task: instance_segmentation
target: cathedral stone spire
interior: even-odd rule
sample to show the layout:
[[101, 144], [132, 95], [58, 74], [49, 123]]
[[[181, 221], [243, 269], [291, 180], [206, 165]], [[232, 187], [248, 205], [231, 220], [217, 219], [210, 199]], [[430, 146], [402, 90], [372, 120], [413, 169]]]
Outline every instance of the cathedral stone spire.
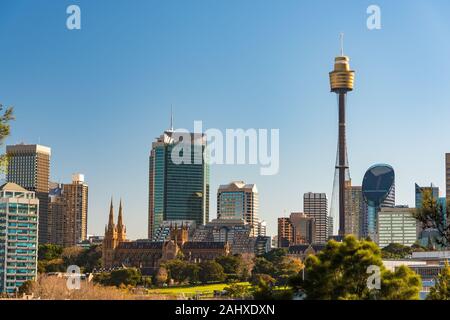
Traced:
[[124, 224], [123, 223], [123, 213], [122, 204], [122, 200], [120, 200], [119, 209], [118, 222], [117, 226], [118, 238], [119, 242], [121, 241], [125, 241], [126, 239], [126, 229]]
[[114, 218], [113, 201], [111, 197], [110, 209], [108, 225], [108, 230], [113, 230], [115, 227], [114, 222]]

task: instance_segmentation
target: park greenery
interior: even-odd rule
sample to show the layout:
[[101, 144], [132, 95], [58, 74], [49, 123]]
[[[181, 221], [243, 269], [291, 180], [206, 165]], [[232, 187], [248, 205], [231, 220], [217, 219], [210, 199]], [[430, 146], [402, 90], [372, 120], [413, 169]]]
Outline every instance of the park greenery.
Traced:
[[93, 246], [87, 249], [79, 247], [69, 247], [65, 248], [61, 246], [50, 244], [39, 245], [38, 256], [38, 273], [65, 272], [70, 265], [78, 265], [83, 273], [89, 273], [101, 267], [101, 258], [102, 252], [100, 246]]
[[[304, 294], [305, 298], [309, 300], [412, 300], [418, 299], [421, 286], [421, 278], [407, 267], [401, 266], [394, 272], [385, 269], [382, 262], [381, 251], [373, 241], [359, 240], [352, 236], [347, 236], [343, 242], [329, 241], [325, 249], [315, 256], [311, 255], [305, 260], [305, 280], [300, 274], [291, 278], [289, 282], [293, 289]], [[380, 290], [368, 288], [368, 280], [370, 275], [368, 271], [370, 266], [376, 266], [380, 269], [381, 285]]]
[[441, 271], [436, 280], [435, 279], [436, 282], [435, 286], [430, 289], [430, 292], [426, 299], [429, 300], [450, 300], [450, 267], [448, 263], [446, 262], [444, 267]]

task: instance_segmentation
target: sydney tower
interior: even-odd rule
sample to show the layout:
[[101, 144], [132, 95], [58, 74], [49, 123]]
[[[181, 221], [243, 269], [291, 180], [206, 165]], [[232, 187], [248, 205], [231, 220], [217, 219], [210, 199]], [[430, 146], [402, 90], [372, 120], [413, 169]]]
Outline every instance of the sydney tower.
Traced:
[[346, 174], [349, 170], [347, 158], [346, 137], [346, 100], [347, 92], [353, 91], [355, 72], [350, 70], [349, 57], [345, 56], [341, 47], [341, 55], [335, 58], [334, 70], [329, 74], [330, 78], [331, 92], [337, 93], [338, 99], [339, 116], [338, 145], [338, 153], [336, 167], [338, 175], [339, 197], [339, 229], [338, 233], [340, 237], [345, 236], [345, 190]]

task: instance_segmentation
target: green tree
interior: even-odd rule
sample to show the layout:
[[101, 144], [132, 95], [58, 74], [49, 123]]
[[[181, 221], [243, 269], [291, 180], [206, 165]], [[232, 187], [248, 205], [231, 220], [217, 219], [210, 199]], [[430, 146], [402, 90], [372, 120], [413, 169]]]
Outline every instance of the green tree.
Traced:
[[64, 248], [61, 246], [50, 244], [40, 244], [38, 250], [38, 259], [42, 261], [48, 261], [61, 258], [62, 257], [62, 253]]
[[199, 266], [200, 268], [199, 276], [199, 280], [203, 283], [216, 282], [220, 282], [224, 281], [225, 277], [225, 275], [223, 267], [215, 261], [203, 261], [205, 262], [201, 262]]
[[104, 280], [106, 285], [113, 285], [117, 287], [119, 287], [123, 285], [126, 286], [135, 286], [140, 283], [141, 283], [142, 279], [142, 277], [141, 273], [139, 269], [131, 268], [126, 268], [128, 269], [123, 269], [112, 271], [109, 276]]
[[264, 274], [275, 275], [276, 271], [274, 264], [265, 258], [263, 257], [258, 257], [256, 258], [255, 259], [255, 263], [252, 272], [253, 275]]
[[239, 274], [241, 270], [242, 263], [242, 259], [240, 255], [230, 255], [226, 256], [220, 256], [214, 260], [218, 263], [223, 267], [225, 274]]
[[166, 268], [164, 267], [160, 267], [158, 270], [154, 279], [155, 284], [159, 286], [161, 286], [167, 283], [168, 277], [168, 273]]
[[450, 221], [450, 203], [447, 203], [445, 210], [443, 206], [432, 194], [432, 190], [426, 189], [422, 191], [422, 206], [416, 209], [415, 217], [421, 225], [423, 230], [431, 229], [433, 230], [437, 230], [439, 236], [435, 239], [438, 244], [446, 248], [450, 243], [450, 223], [447, 222]]
[[450, 267], [448, 263], [446, 262], [445, 266], [441, 271], [436, 280], [435, 286], [430, 289], [430, 292], [426, 299], [429, 300], [450, 300]]
[[176, 260], [172, 260], [165, 262], [164, 266], [168, 272], [169, 278], [174, 280], [175, 282], [180, 283], [184, 282], [187, 278], [188, 277], [187, 272], [187, 268], [188, 264], [186, 261], [175, 259]]
[[381, 251], [383, 260], [384, 259], [402, 259], [406, 258], [411, 255], [414, 250], [410, 247], [399, 244], [393, 243], [380, 250]]
[[247, 299], [252, 297], [252, 293], [249, 286], [247, 285], [234, 283], [224, 288], [224, 291], [226, 291], [228, 296], [235, 299]]
[[[5, 140], [10, 134], [10, 122], [15, 119], [14, 116], [13, 108], [8, 106], [5, 110], [5, 108], [1, 103], [0, 106], [0, 145], [3, 145]], [[8, 160], [6, 155], [4, 154], [0, 156], [0, 170], [1, 174], [6, 172]]]
[[274, 278], [269, 275], [265, 274], [261, 274], [256, 276], [253, 282], [254, 290], [253, 295], [256, 300], [272, 300], [274, 297], [273, 290], [274, 284], [275, 286], [276, 281]]
[[[364, 240], [358, 241], [352, 236], [347, 236], [342, 243], [334, 241], [328, 242], [326, 248], [317, 255], [307, 257], [305, 264], [305, 279], [300, 275], [290, 278], [290, 284], [294, 289], [304, 291], [308, 300], [331, 300], [352, 299], [356, 300], [377, 299], [386, 299], [405, 300], [418, 299], [421, 286], [420, 277], [406, 267], [398, 268], [396, 272], [387, 271], [383, 266], [380, 249], [373, 242]], [[381, 290], [369, 289], [368, 280], [371, 275], [368, 271], [371, 266], [379, 267]]]

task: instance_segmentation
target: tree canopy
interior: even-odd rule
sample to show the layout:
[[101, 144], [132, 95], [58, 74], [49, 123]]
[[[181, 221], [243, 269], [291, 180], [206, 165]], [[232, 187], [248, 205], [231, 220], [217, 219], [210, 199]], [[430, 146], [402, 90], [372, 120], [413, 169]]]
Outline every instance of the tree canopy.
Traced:
[[[328, 242], [326, 248], [317, 255], [307, 257], [305, 264], [305, 280], [300, 274], [290, 279], [290, 283], [294, 288], [303, 292], [308, 300], [361, 300], [372, 299], [403, 300], [418, 299], [421, 286], [420, 277], [407, 267], [400, 267], [394, 272], [385, 269], [383, 265], [380, 250], [375, 243], [365, 240], [358, 241], [354, 236], [347, 236], [342, 243], [334, 241]], [[374, 267], [380, 269], [380, 290], [369, 288], [368, 283], [370, 271]]]

